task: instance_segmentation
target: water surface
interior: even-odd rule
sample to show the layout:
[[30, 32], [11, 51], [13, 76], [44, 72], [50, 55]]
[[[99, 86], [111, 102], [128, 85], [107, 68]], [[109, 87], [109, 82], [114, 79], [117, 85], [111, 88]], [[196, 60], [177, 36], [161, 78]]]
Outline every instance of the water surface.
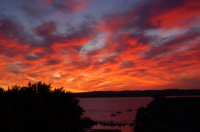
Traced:
[[[80, 105], [85, 111], [83, 116], [89, 117], [93, 120], [96, 121], [100, 121], [107, 122], [112, 121], [116, 123], [133, 123], [134, 118], [135, 120], [135, 115], [137, 111], [138, 108], [143, 106], [146, 107], [146, 105], [152, 101], [152, 98], [150, 97], [111, 97], [109, 98], [78, 98], [80, 101]], [[122, 132], [129, 132], [133, 130], [133, 127], [127, 126], [103, 126], [99, 124], [97, 126], [93, 126], [92, 128], [99, 129], [121, 129]], [[117, 111], [121, 111], [123, 113], [121, 114], [116, 114], [116, 113]], [[110, 116], [111, 114], [115, 114], [117, 115], [115, 116]], [[133, 110], [130, 112], [126, 110], [131, 109]]]
[[[78, 98], [80, 101], [80, 105], [85, 111], [83, 116], [89, 117], [93, 120], [96, 121], [100, 121], [107, 122], [112, 121], [116, 123], [132, 123], [135, 118], [136, 113], [138, 108], [143, 106], [146, 107], [146, 105], [152, 101], [152, 97], [112, 97], [108, 98]], [[121, 131], [122, 132], [129, 132], [133, 131], [133, 127], [130, 127], [130, 125], [122, 126], [104, 126], [99, 124], [92, 127], [90, 128], [95, 129], [120, 129]], [[166, 98], [185, 97], [200, 97], [200, 95], [196, 95], [198, 96], [166, 96]], [[123, 113], [121, 114], [116, 114], [117, 111], [121, 111]], [[112, 113], [118, 115], [116, 116], [110, 116]], [[131, 109], [134, 111], [129, 112], [126, 110]]]

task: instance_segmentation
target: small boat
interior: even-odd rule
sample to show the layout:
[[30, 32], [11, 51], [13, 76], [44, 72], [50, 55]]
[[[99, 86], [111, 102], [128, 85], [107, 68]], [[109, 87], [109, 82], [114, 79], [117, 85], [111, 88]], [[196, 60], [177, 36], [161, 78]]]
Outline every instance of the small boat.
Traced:
[[129, 111], [129, 112], [134, 110], [131, 109], [126, 110]]
[[106, 126], [107, 125], [105, 121], [103, 124], [103, 126]]
[[129, 105], [129, 109], [126, 111], [130, 112], [134, 110], [130, 109], [130, 103]]
[[111, 116], [116, 116], [113, 112], [113, 106], [112, 109], [112, 114], [109, 115]]
[[122, 114], [122, 112], [120, 111], [115, 112], [118, 114]]
[[124, 120], [121, 124], [121, 126], [125, 126], [126, 124], [126, 120]]
[[111, 121], [109, 123], [110, 126], [116, 126], [117, 124]]
[[123, 112], [119, 111], [119, 107], [118, 106], [118, 111], [115, 113], [119, 114], [123, 114], [121, 113]]
[[109, 115], [111, 116], [116, 116], [116, 115], [112, 113], [112, 114]]

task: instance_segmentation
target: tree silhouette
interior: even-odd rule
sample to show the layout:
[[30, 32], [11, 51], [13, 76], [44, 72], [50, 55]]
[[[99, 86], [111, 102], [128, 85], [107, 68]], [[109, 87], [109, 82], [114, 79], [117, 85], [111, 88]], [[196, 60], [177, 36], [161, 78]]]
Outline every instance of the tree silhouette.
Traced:
[[79, 106], [79, 100], [75, 99], [73, 94], [71, 92], [63, 90], [63, 88], [52, 88], [50, 84], [42, 83], [43, 82], [33, 83], [29, 82], [27, 86], [14, 85], [6, 91], [0, 88], [1, 99], [0, 104], [1, 109], [0, 110], [0, 120], [1, 125], [0, 130], [5, 131], [9, 131], [13, 130], [18, 132], [25, 131], [76, 131], [84, 128], [94, 124], [94, 122], [89, 118], [83, 118], [81, 117], [84, 111], [82, 107]]
[[4, 93], [4, 90], [1, 86], [0, 89], [0, 94]]
[[148, 105], [147, 103], [147, 107], [141, 107], [137, 109], [137, 113], [136, 113], [134, 122], [135, 124], [134, 128], [134, 132], [145, 132], [146, 130], [147, 123], [149, 118], [150, 113], [152, 109], [152, 105], [155, 101], [165, 98], [165, 96], [158, 94], [160, 95], [154, 95], [152, 96], [153, 100], [154, 101], [151, 101]]

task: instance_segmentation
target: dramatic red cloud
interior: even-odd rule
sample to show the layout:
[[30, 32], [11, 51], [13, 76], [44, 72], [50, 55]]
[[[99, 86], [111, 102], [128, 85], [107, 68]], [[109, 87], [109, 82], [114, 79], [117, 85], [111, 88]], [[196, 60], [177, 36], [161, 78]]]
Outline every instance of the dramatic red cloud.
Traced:
[[[158, 14], [157, 11], [156, 10], [152, 10], [151, 14], [156, 14], [158, 15], [156, 15], [150, 19], [150, 20], [154, 26], [161, 26], [165, 28], [186, 28], [189, 26], [193, 26], [197, 24], [199, 24], [199, 16], [200, 12], [199, 8], [200, 6], [200, 2], [197, 0], [187, 1], [183, 0], [180, 5], [181, 6], [174, 7], [176, 8], [171, 8], [171, 10], [167, 10], [162, 13], [163, 14]], [[161, 1], [157, 2], [160, 3], [161, 3]], [[158, 6], [160, 5], [162, 4], [158, 4]]]
[[[42, 81], [47, 83], [51, 83], [53, 87], [62, 87], [73, 92], [100, 91], [140, 90], [155, 89], [178, 88], [199, 88], [200, 84], [200, 30], [199, 26], [200, 10], [200, 3], [196, 0], [178, 0], [173, 3], [166, 0], [149, 0], [151, 1], [142, 2], [133, 8], [124, 10], [116, 13], [108, 13], [97, 19], [90, 16], [85, 17], [80, 23], [75, 23], [76, 26], [66, 23], [66, 27], [60, 28], [58, 24], [54, 21], [43, 21], [34, 27], [28, 28], [32, 30], [27, 31], [24, 25], [13, 18], [4, 18], [0, 19], [0, 86], [5, 88], [14, 84], [26, 85], [30, 81]], [[60, 10], [64, 13], [72, 11], [84, 11], [85, 4], [90, 1], [70, 0], [66, 1], [62, 0], [46, 0], [46, 6], [51, 7], [50, 11], [44, 10], [45, 14], [52, 14], [53, 10]], [[160, 30], [173, 32], [173, 28], [180, 29], [180, 33], [173, 33], [165, 35], [159, 33]], [[38, 8], [31, 4], [32, 9], [23, 8], [30, 14], [35, 13], [34, 10]]]

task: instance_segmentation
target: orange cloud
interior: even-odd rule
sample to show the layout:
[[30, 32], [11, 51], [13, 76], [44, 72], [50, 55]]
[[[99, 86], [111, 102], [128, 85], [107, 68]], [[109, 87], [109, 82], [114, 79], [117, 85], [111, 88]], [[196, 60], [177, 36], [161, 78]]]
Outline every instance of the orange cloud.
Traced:
[[[73, 92], [100, 91], [140, 90], [153, 89], [176, 88], [185, 88], [184, 84], [190, 88], [198, 88], [200, 73], [200, 50], [198, 21], [200, 12], [199, 6], [199, 2], [195, 0], [188, 1], [184, 0], [178, 0], [173, 4], [165, 0], [161, 1], [155, 0], [148, 2], [142, 2], [133, 8], [121, 12], [105, 14], [97, 20], [92, 22], [88, 18], [74, 26], [66, 24], [66, 32], [59, 32], [59, 25], [52, 21], [41, 22], [40, 26], [31, 27], [31, 31], [27, 31], [24, 25], [12, 18], [4, 18], [0, 19], [0, 70], [0, 85], [5, 88], [11, 84], [16, 84], [25, 85], [30, 81], [42, 81], [47, 83], [51, 83], [53, 87], [62, 87]], [[64, 10], [79, 11], [84, 11], [84, 5], [90, 1], [67, 1], [68, 5], [63, 1], [54, 1], [49, 1], [49, 6], [53, 6]], [[185, 30], [176, 34], [162, 35], [156, 35], [160, 29], [171, 30], [175, 28], [180, 28]], [[150, 32], [147, 35], [146, 31]]]

